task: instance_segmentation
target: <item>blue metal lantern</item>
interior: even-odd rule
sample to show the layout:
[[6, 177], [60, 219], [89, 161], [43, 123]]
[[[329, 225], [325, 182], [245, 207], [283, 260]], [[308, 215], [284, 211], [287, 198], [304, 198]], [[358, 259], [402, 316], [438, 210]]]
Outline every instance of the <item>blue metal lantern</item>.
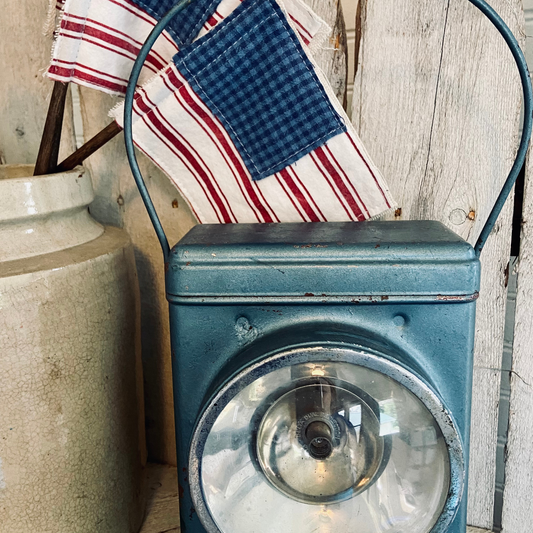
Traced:
[[465, 531], [466, 501], [462, 496], [466, 481], [475, 308], [479, 285], [479, 261], [472, 247], [438, 222], [389, 222], [195, 226], [171, 252], [167, 264], [167, 297], [170, 303], [179, 458], [185, 531], [216, 533], [262, 532], [342, 532]]
[[518, 157], [474, 248], [437, 221], [338, 223], [209, 225], [195, 226], [171, 251], [135, 160], [131, 131], [131, 108], [138, 75], [147, 52], [168, 21], [192, 0], [182, 0], [156, 26], [135, 63], [126, 98], [125, 133], [128, 155], [134, 175], [163, 248], [166, 265], [166, 288], [170, 312], [182, 532], [187, 533], [446, 533], [466, 532], [466, 502], [475, 310], [480, 278], [479, 255], [524, 161], [531, 130], [532, 91], [525, 60], [511, 32], [483, 0], [470, 0], [492, 20], [508, 43], [518, 64], [524, 89], [525, 121]]

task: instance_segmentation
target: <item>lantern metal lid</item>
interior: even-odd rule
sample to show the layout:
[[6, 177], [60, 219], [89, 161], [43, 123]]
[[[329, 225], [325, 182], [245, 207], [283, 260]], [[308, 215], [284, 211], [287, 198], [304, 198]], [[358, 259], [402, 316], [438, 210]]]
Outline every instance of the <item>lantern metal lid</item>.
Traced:
[[228, 225], [215, 229], [210, 225], [197, 225], [173, 248], [168, 259], [166, 284], [168, 300], [172, 302], [221, 304], [226, 302], [293, 301], [312, 303], [366, 303], [389, 301], [456, 301], [472, 300], [477, 297], [479, 261], [472, 247], [441, 223], [433, 221], [395, 221], [357, 223], [255, 224]]

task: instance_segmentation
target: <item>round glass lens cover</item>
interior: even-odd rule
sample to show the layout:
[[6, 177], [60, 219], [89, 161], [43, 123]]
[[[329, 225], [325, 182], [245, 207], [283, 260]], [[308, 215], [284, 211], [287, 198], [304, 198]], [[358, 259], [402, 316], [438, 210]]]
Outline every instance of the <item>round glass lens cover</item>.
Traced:
[[220, 533], [341, 533], [351, 531], [362, 533], [428, 533], [437, 521], [445, 506], [450, 486], [450, 463], [448, 449], [439, 425], [424, 403], [399, 382], [384, 374], [357, 364], [324, 360], [277, 368], [254, 380], [232, 397], [215, 419], [205, 440], [200, 463], [200, 489], [206, 508]]

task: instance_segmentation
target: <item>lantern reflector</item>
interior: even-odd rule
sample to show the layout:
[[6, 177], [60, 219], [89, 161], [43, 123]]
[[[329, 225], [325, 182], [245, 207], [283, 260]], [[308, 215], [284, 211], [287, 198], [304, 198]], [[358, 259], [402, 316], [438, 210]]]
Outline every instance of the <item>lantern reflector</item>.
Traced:
[[451, 495], [462, 490], [462, 447], [453, 422], [437, 397], [421, 379], [383, 355], [379, 356], [353, 348], [335, 348], [318, 346], [311, 349], [299, 349], [268, 358], [245, 369], [222, 387], [202, 416], [193, 437], [190, 472], [199, 472], [190, 482], [203, 525], [209, 533], [291, 533], [296, 531], [300, 533], [356, 531], [360, 533], [427, 533], [438, 523], [450, 518], [445, 508], [457, 503]]

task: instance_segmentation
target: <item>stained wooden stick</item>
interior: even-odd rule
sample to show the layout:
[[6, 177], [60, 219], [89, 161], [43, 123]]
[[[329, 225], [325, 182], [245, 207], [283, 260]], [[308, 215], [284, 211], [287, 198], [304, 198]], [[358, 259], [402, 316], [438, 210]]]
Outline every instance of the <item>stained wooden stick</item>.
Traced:
[[119, 125], [114, 121], [107, 126], [93, 137], [57, 166], [52, 172], [61, 172], [71, 170], [81, 163], [119, 133], [122, 131]]
[[65, 106], [66, 97], [68, 89], [68, 83], [64, 83], [55, 81], [46, 119], [40, 146], [34, 170], [34, 176], [51, 173], [57, 165], [62, 126]]

